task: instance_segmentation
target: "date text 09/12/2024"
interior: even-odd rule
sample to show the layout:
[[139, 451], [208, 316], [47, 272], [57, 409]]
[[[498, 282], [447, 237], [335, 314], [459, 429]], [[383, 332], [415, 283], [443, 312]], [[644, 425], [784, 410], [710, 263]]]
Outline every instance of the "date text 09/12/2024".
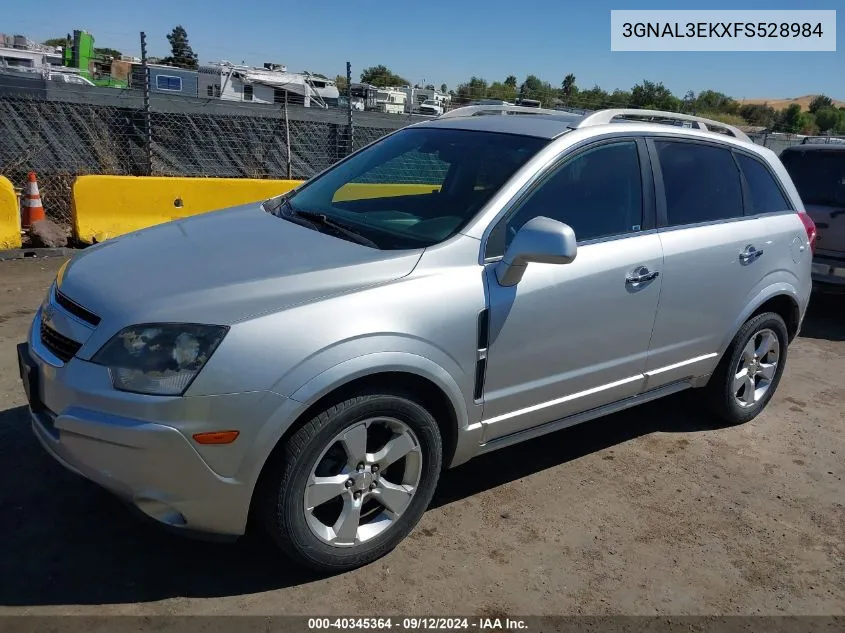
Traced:
[[357, 617], [341, 618], [309, 618], [307, 626], [309, 631], [341, 629], [358, 631], [367, 630], [375, 631], [384, 630], [398, 630], [402, 631], [427, 630], [523, 630], [528, 629], [525, 621], [517, 618], [477, 617], [472, 618], [462, 617], [433, 617], [375, 618]]

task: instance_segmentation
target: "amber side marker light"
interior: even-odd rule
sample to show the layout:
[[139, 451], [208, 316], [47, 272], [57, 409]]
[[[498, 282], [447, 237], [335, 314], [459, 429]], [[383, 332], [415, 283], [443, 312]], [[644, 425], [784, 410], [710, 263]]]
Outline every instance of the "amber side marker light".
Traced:
[[205, 445], [210, 445], [231, 444], [239, 435], [239, 431], [234, 430], [230, 431], [209, 432], [194, 434], [193, 438], [197, 443]]

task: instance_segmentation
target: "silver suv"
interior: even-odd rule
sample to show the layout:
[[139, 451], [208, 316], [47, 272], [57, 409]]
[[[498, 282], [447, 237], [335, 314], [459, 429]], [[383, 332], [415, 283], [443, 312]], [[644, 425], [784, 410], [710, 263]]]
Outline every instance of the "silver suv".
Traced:
[[581, 117], [533, 108], [480, 105], [404, 128], [349, 156], [289, 194], [258, 203], [175, 221], [107, 241], [76, 254], [59, 272], [19, 349], [21, 373], [31, 409], [33, 430], [47, 451], [65, 466], [115, 492], [147, 516], [178, 530], [237, 537], [253, 516], [298, 563], [331, 572], [367, 564], [391, 550], [414, 528], [432, 498], [441, 471], [485, 453], [692, 387], [698, 388], [716, 415], [733, 424], [751, 420], [768, 404], [783, 373], [789, 344], [799, 331], [811, 291], [812, 224], [779, 158], [732, 128], [698, 118], [650, 111], [610, 110]]

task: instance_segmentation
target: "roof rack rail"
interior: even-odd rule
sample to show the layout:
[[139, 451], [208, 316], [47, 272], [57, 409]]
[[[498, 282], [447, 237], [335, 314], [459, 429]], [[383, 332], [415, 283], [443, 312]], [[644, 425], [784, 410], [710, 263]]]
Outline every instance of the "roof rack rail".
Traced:
[[618, 118], [627, 119], [645, 118], [658, 123], [669, 121], [676, 122], [687, 122], [696, 124], [696, 128], [705, 131], [712, 131], [723, 130], [731, 136], [747, 142], [752, 140], [743, 132], [735, 127], [721, 122], [692, 115], [665, 111], [629, 108], [623, 109], [605, 109], [587, 115], [573, 126], [575, 129], [598, 125], [607, 124]]
[[845, 143], [845, 137], [837, 136], [818, 136], [807, 136], [802, 139], [801, 144], [841, 144]]
[[459, 107], [444, 113], [437, 118], [442, 119], [467, 117], [494, 114], [504, 115], [509, 114], [549, 115], [564, 116], [570, 113], [555, 110], [526, 106], [521, 106], [510, 104], [490, 104], [488, 105], [474, 105]]

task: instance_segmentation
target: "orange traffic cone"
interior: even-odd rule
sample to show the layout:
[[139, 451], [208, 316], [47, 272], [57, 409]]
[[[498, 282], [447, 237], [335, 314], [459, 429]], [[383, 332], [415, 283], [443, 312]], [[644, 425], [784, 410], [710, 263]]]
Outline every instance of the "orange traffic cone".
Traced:
[[22, 216], [22, 228], [28, 228], [35, 222], [45, 219], [45, 213], [41, 199], [37, 182], [36, 175], [34, 172], [29, 172], [23, 203]]

